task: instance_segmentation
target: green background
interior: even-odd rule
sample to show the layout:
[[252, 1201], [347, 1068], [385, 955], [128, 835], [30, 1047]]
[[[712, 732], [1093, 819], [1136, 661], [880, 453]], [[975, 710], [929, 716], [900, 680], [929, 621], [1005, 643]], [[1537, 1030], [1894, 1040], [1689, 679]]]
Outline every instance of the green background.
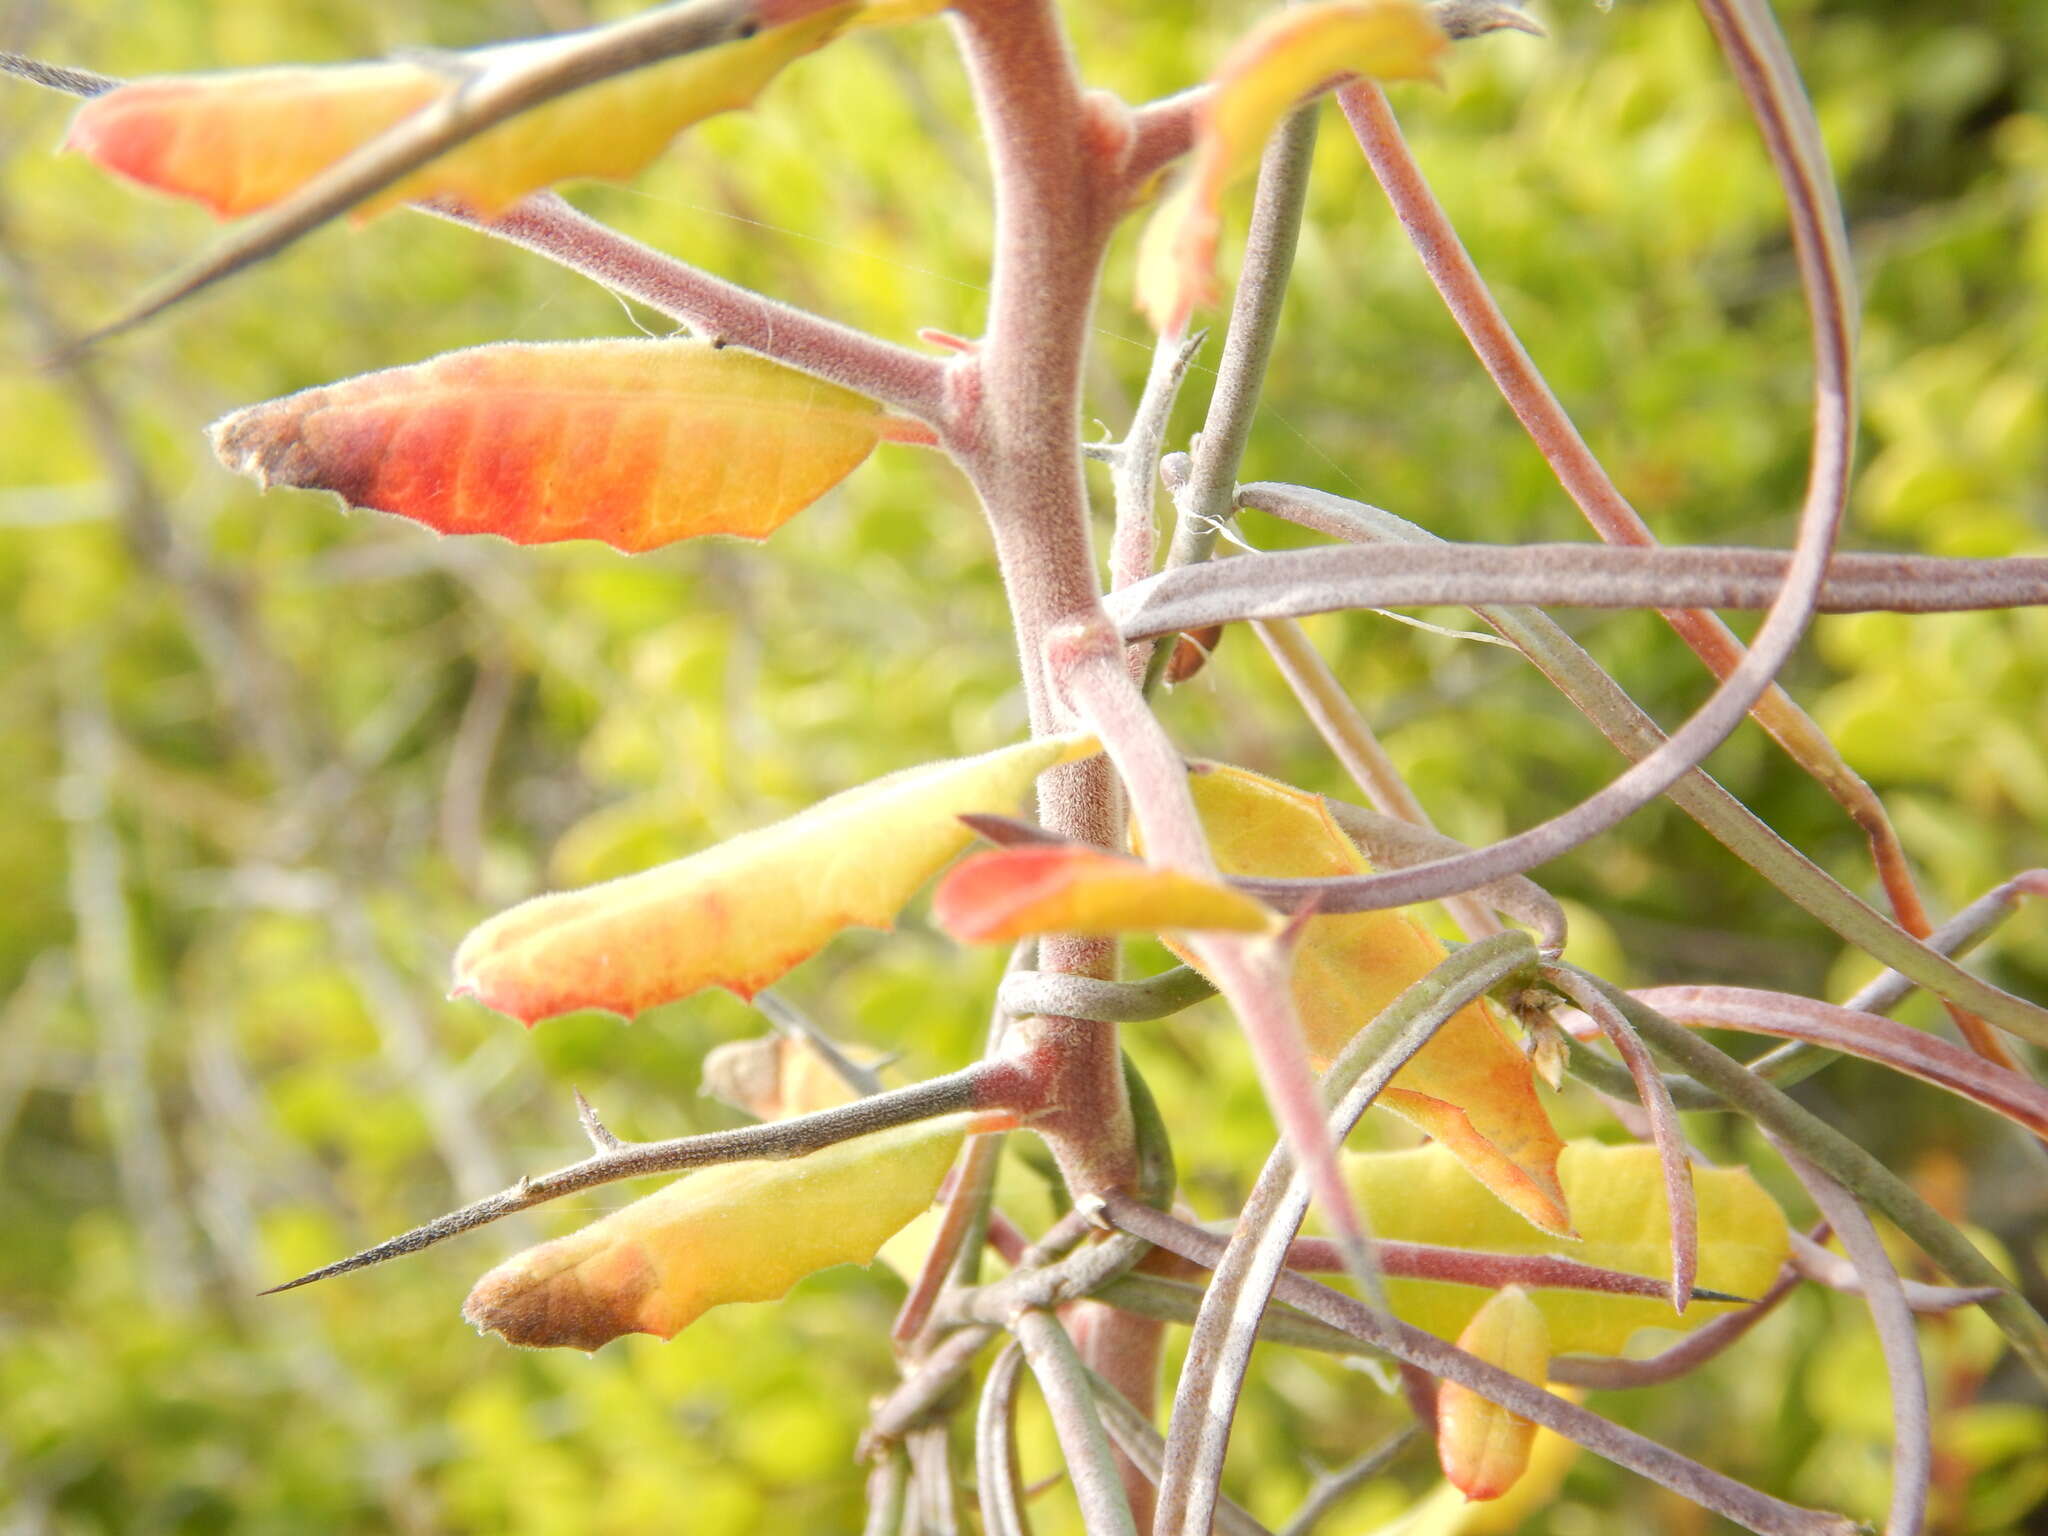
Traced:
[[[893, 1371], [885, 1332], [902, 1284], [884, 1270], [828, 1272], [779, 1305], [724, 1308], [669, 1344], [634, 1338], [594, 1356], [514, 1353], [455, 1316], [470, 1279], [521, 1244], [624, 1202], [611, 1188], [388, 1268], [266, 1301], [257, 1289], [577, 1153], [573, 1084], [626, 1136], [672, 1136], [737, 1120], [697, 1091], [701, 1055], [763, 1022], [722, 993], [619, 1021], [582, 1015], [531, 1031], [442, 996], [452, 947], [475, 921], [533, 891], [645, 868], [900, 765], [1004, 744], [1025, 720], [988, 538], [959, 476], [919, 450], [892, 447], [763, 547], [711, 540], [628, 561], [598, 547], [455, 542], [293, 492], [263, 497], [213, 463], [201, 429], [230, 408], [491, 339], [630, 336], [662, 322], [537, 259], [410, 213], [331, 231], [101, 353], [86, 383], [36, 369], [40, 323], [82, 329], [213, 238], [209, 220], [54, 155], [69, 104], [11, 80], [0, 89], [0, 788], [0, 1531], [825, 1532], [859, 1527], [853, 1436]], [[1393, 93], [1421, 160], [1523, 337], [1624, 490], [1670, 541], [1784, 543], [1804, 475], [1809, 377], [1803, 314], [1774, 181], [1696, 11], [1679, 0], [1543, 4], [1548, 41], [1506, 34], [1460, 48], [1444, 86]], [[2048, 487], [2048, 29], [2028, 0], [1791, 0], [1781, 7], [1841, 177], [1866, 296], [1864, 434], [1848, 543], [1949, 554], [2041, 553]], [[630, 188], [572, 188], [579, 205], [697, 264], [892, 337], [979, 330], [988, 247], [985, 174], [944, 24], [848, 40], [795, 67], [752, 112], [697, 130]], [[1244, 477], [1294, 480], [1374, 502], [1457, 539], [1582, 539], [1582, 524], [1463, 346], [1334, 114], [1325, 123], [1295, 286]], [[1888, 801], [1940, 913], [2048, 854], [2048, 613], [1821, 620], [1789, 681]], [[1608, 749], [1501, 649], [1356, 614], [1310, 626], [1445, 829], [1481, 841], [1551, 815], [1613, 773]], [[1880, 1518], [1889, 1482], [1883, 1369], [1857, 1303], [1802, 1294], [1728, 1360], [1680, 1386], [1596, 1406], [1784, 1496]], [[1573, 908], [1575, 956], [1628, 984], [1723, 980], [1842, 997], [1872, 970], [1662, 805], [1542, 873]], [[122, 75], [470, 46], [622, 13], [577, 0], [87, 1], [0, 6], [0, 46]], [[2043, 1164], [1987, 1116], [1873, 1069], [1833, 1068], [1801, 1096], [2002, 1241], [2037, 1288], [2048, 1216]], [[918, 908], [896, 933], [841, 938], [785, 986], [829, 1028], [943, 1071], [975, 1051], [997, 962], [933, 933]], [[1939, 1420], [1938, 1531], [2013, 1532], [2048, 1489], [2048, 1415], [1971, 1316], [1925, 1327]], [[1229, 1210], [1273, 1136], [1242, 1051], [1220, 1010], [1130, 1030], [1205, 1216]], [[1319, 1459], [1355, 1454], [1397, 1418], [1368, 1376], [1274, 1351], [1246, 1402], [1228, 1486], [1265, 1519], [1282, 1520]], [[1248, 635], [1162, 706], [1181, 744], [1332, 791], [1347, 789]], [[1068, 8], [1089, 78], [1135, 102], [1199, 80], [1259, 6], [1115, 3]], [[1712, 759], [1722, 781], [1855, 890], [1873, 887], [1859, 836], [1749, 727]], [[1705, 674], [1653, 617], [1579, 615], [1569, 625], [1666, 722], [1704, 696]], [[1709, 1531], [1713, 1520], [1585, 1458], [1532, 1532]], [[1120, 431], [1150, 355], [1128, 288], [1136, 220], [1111, 259], [1088, 382], [1090, 416]], [[2027, 996], [2048, 996], [2048, 918], [2036, 907], [1980, 952], [1985, 974]], [[1434, 1486], [1424, 1452], [1324, 1527], [1373, 1530]], [[1555, 1103], [1566, 1134], [1619, 1134], [1577, 1087]], [[1746, 1138], [1704, 1119], [1691, 1128], [1709, 1155], [1747, 1158]], [[1183, 445], [1208, 390], [1198, 370], [1174, 427]], [[1045, 1214], [1020, 1170], [1010, 1207], [1028, 1225]], [[1072, 1519], [1059, 1490], [1040, 1501], [1042, 1530]], [[1267, 547], [1295, 536], [1253, 517], [1245, 536]], [[1030, 1421], [1026, 1456], [1049, 1471], [1046, 1431]]]

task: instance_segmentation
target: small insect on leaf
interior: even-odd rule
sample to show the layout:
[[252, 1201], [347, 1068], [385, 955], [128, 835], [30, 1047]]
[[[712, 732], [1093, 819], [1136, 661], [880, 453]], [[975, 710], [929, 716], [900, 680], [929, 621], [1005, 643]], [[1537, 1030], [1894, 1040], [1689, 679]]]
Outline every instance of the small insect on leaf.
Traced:
[[[384, 61], [143, 78], [91, 100], [76, 114], [64, 145], [125, 179], [206, 205], [220, 218], [236, 217], [269, 207], [398, 122], [458, 87], [461, 79], [521, 67], [577, 39], [573, 36], [525, 40], [461, 55], [449, 65]], [[746, 107], [783, 67], [833, 38], [856, 8], [843, 5], [731, 42], [594, 83], [504, 122], [440, 157], [362, 206], [360, 219], [409, 201], [447, 198], [490, 218], [533, 191], [570, 179], [626, 180], [640, 172], [680, 131], [714, 114]]]
[[795, 1159], [732, 1164], [693, 1173], [587, 1227], [517, 1255], [479, 1279], [464, 1306], [465, 1319], [520, 1346], [593, 1349], [630, 1332], [669, 1338], [712, 1307], [731, 1302], [777, 1300], [799, 1279], [833, 1265], [870, 1262], [884, 1243], [930, 1205], [975, 1116], [954, 1115], [863, 1136]]
[[[1390, 1242], [1419, 1242], [1490, 1253], [1556, 1256], [1635, 1275], [1667, 1280], [1672, 1270], [1667, 1197], [1655, 1147], [1574, 1142], [1565, 1147], [1556, 1166], [1579, 1237], [1573, 1240], [1535, 1231], [1486, 1192], [1450, 1149], [1438, 1144], [1403, 1151], [1343, 1154], [1342, 1173], [1375, 1235]], [[1774, 1282], [1790, 1249], [1783, 1211], [1744, 1168], [1693, 1168], [1699, 1223], [1699, 1287], [1737, 1297], [1758, 1297]], [[1663, 1295], [1632, 1296], [1581, 1289], [1542, 1287], [1529, 1293], [1546, 1318], [1553, 1353], [1619, 1354], [1643, 1327], [1687, 1331], [1728, 1312], [1736, 1303], [1695, 1298], [1681, 1316]], [[1471, 1322], [1484, 1294], [1469, 1285], [1390, 1276], [1386, 1283], [1391, 1304], [1399, 1317], [1442, 1338], [1455, 1339]]]
[[400, 515], [447, 534], [495, 534], [525, 545], [590, 538], [631, 554], [709, 533], [763, 539], [858, 467], [879, 440], [921, 432], [863, 397], [736, 348], [678, 339], [483, 346], [305, 391], [233, 413], [212, 427], [212, 443], [222, 463], [260, 483], [334, 492], [346, 505]]
[[[1528, 1465], [1537, 1426], [1457, 1383], [1446, 1381], [1439, 1392], [1437, 1429], [1439, 1457], [1447, 1479], [1472, 1501], [1501, 1498], [1520, 1478]], [[1511, 1286], [1492, 1294], [1457, 1339], [1459, 1347], [1531, 1384], [1543, 1385], [1551, 1356], [1544, 1315], [1521, 1287]]]
[[747, 833], [679, 861], [586, 889], [536, 897], [479, 925], [457, 950], [455, 996], [468, 996], [528, 1023], [578, 1009], [602, 1009], [628, 1015], [714, 985], [749, 998], [849, 926], [887, 928], [909, 898], [972, 838], [962, 813], [1012, 811], [1042, 771], [1096, 752], [1092, 737], [1070, 736], [1038, 739], [975, 757], [920, 765], [839, 794], [774, 825]]
[[[1396, 1076], [1377, 1102], [1450, 1147], [1478, 1179], [1528, 1220], [1550, 1232], [1569, 1233], [1572, 1222], [1555, 1172], [1560, 1142], [1537, 1093], [1533, 1065], [1509, 1038], [1491, 1003], [1482, 999], [1458, 1011]], [[1446, 953], [1440, 942], [1404, 911], [1378, 911], [1313, 917], [1305, 923], [1295, 959], [1293, 989], [1311, 1060], [1324, 1066], [1402, 990], [1436, 966]], [[1316, 796], [1238, 768], [1202, 763], [1191, 776], [1190, 789], [1220, 868], [1228, 875], [1327, 877], [1365, 873], [1370, 866]]]
[[958, 941], [978, 943], [1006, 942], [1045, 933], [1109, 936], [1131, 932], [1214, 930], [1257, 932], [1275, 928], [1278, 916], [1263, 904], [1228, 887], [1101, 850], [1070, 845], [1042, 845], [1002, 849], [975, 855], [950, 871], [934, 895], [934, 915], [940, 926]]
[[1214, 263], [1220, 228], [1220, 200], [1227, 185], [1254, 166], [1265, 144], [1287, 113], [1317, 88], [1345, 75], [1400, 79], [1429, 77], [1450, 40], [1419, 0], [1323, 0], [1278, 11], [1242, 38], [1221, 63], [1198, 113], [1195, 147], [1185, 174], [1156, 209], [1140, 241], [1136, 282], [1138, 303], [1162, 335], [1184, 326], [1193, 308], [1215, 298]]

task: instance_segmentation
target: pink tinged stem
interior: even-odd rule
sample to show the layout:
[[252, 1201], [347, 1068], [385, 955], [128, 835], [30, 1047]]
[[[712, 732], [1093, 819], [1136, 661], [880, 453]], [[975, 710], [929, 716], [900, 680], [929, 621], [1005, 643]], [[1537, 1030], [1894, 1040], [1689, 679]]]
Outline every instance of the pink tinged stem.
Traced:
[[904, 411], [938, 428], [946, 425], [946, 363], [776, 301], [699, 270], [594, 221], [551, 192], [527, 198], [495, 220], [482, 220], [449, 205], [422, 205], [422, 209], [546, 257], [682, 323], [708, 338], [729, 342]]
[[1674, 1309], [1682, 1313], [1690, 1299], [1698, 1267], [1698, 1220], [1691, 1164], [1676, 1108], [1658, 1066], [1627, 1019], [1602, 992], [1580, 983], [1575, 972], [1547, 965], [1540, 974], [1592, 1017], [1615, 1046], [1634, 1081], [1659, 1154], [1668, 1206], [1673, 1269], [1669, 1292]]
[[[1372, 1310], [1357, 1300], [1296, 1274], [1281, 1274], [1274, 1294], [1317, 1319], [1441, 1379], [1457, 1382], [1483, 1397], [1764, 1536], [1856, 1536], [1857, 1524], [1840, 1515], [1794, 1506], [1740, 1483], [1564, 1399], [1555, 1396], [1424, 1331]], [[1121, 1195], [1106, 1201], [1106, 1214], [1119, 1227], [1204, 1266], [1217, 1266], [1226, 1246], [1223, 1239]]]
[[1843, 1242], [1860, 1279], [1885, 1360], [1890, 1383], [1894, 1423], [1893, 1492], [1885, 1536], [1919, 1536], [1925, 1526], [1932, 1471], [1932, 1432], [1926, 1383], [1913, 1318], [1898, 1275], [1872, 1222], [1849, 1191], [1781, 1142], [1777, 1147]]
[[2048, 1089], [2032, 1079], [1994, 1065], [1942, 1039], [1880, 1015], [1792, 995], [1743, 987], [1679, 986], [1643, 990], [1634, 995], [1646, 1005], [1688, 1026], [1730, 1029], [1802, 1042], [1881, 1064], [1988, 1107], [2038, 1136], [2048, 1137]]
[[[1795, 1232], [1791, 1235], [1792, 1265], [1802, 1277], [1849, 1295], [1863, 1295], [1866, 1288], [1852, 1260], [1822, 1247], [1819, 1242]], [[1997, 1288], [1937, 1285], [1900, 1278], [1900, 1286], [1907, 1303], [1915, 1314], [1941, 1314], [1980, 1304], [1997, 1296]]]

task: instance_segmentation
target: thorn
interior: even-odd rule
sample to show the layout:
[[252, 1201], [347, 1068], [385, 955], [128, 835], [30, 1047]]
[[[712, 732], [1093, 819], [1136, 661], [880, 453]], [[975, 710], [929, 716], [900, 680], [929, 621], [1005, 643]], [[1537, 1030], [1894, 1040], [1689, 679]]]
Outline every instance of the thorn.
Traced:
[[[615, 1150], [623, 1145], [620, 1139], [603, 1124], [592, 1106], [579, 1089], [572, 1087], [572, 1093], [577, 1110], [579, 1121], [592, 1143], [595, 1151], [602, 1153]], [[521, 1189], [523, 1194], [526, 1180], [522, 1178]]]
[[1104, 1231], [1118, 1230], [1108, 1216], [1108, 1203], [1101, 1193], [1092, 1191], [1077, 1196], [1074, 1202], [1074, 1210], [1093, 1226]]

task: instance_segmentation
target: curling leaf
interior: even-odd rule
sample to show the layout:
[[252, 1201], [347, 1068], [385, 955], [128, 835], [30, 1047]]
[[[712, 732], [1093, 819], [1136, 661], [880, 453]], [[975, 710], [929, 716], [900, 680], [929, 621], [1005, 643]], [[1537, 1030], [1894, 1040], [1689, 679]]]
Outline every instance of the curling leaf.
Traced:
[[[1529, 1464], [1536, 1425], [1455, 1382], [1445, 1381], [1439, 1391], [1437, 1433], [1439, 1458], [1447, 1479], [1469, 1499], [1479, 1501], [1498, 1499], [1517, 1483]], [[1550, 1355], [1547, 1326], [1542, 1313], [1521, 1286], [1509, 1286], [1489, 1297], [1458, 1337], [1457, 1346], [1531, 1384], [1541, 1387], [1546, 1379]]]
[[[64, 145], [123, 178], [206, 205], [220, 218], [236, 217], [268, 207], [395, 124], [477, 75], [528, 64], [566, 39], [554, 36], [495, 46], [439, 63], [375, 62], [141, 78], [86, 102], [74, 119]], [[407, 201], [446, 198], [491, 218], [531, 192], [571, 178], [628, 179], [645, 167], [684, 128], [713, 115], [747, 106], [783, 67], [831, 39], [855, 9], [845, 5], [763, 31], [753, 37], [661, 62], [578, 89], [486, 131], [368, 201], [356, 215], [365, 218]]]
[[975, 1117], [962, 1113], [855, 1138], [796, 1159], [732, 1164], [695, 1172], [581, 1230], [518, 1254], [480, 1279], [464, 1305], [464, 1318], [521, 1346], [593, 1349], [629, 1332], [669, 1338], [710, 1308], [728, 1302], [774, 1300], [808, 1274], [842, 1263], [869, 1263], [884, 1242], [928, 1208]]
[[[1569, 1232], [1572, 1221], [1554, 1169], [1561, 1143], [1537, 1094], [1531, 1062], [1507, 1035], [1490, 1002], [1482, 999], [1458, 1011], [1396, 1076], [1377, 1101], [1451, 1148], [1478, 1179], [1527, 1219], [1552, 1232]], [[1293, 989], [1311, 1059], [1320, 1067], [1403, 990], [1443, 960], [1446, 950], [1415, 918], [1397, 910], [1312, 917], [1306, 924], [1296, 954]], [[1368, 872], [1369, 864], [1334, 821], [1320, 798], [1239, 768], [1200, 764], [1189, 785], [1218, 863], [1226, 874], [1283, 877], [1334, 877]]]
[[1123, 933], [1202, 930], [1257, 932], [1276, 926], [1277, 916], [1260, 902], [1225, 886], [1098, 849], [1066, 844], [1016, 847], [975, 855], [950, 871], [934, 895], [934, 916], [944, 931], [964, 942], [1006, 942], [1046, 932], [1109, 936]]
[[715, 532], [761, 540], [856, 468], [880, 439], [911, 429], [866, 398], [735, 348], [676, 339], [488, 345], [311, 389], [231, 414], [211, 429], [221, 462], [259, 482], [335, 492], [346, 505], [403, 515], [445, 534], [493, 533], [524, 545], [594, 537], [628, 554]]
[[[1639, 1275], [1669, 1277], [1671, 1257], [1665, 1190], [1655, 1147], [1573, 1142], [1558, 1159], [1559, 1176], [1581, 1241], [1536, 1233], [1480, 1190], [1448, 1149], [1438, 1144], [1397, 1152], [1343, 1154], [1344, 1175], [1375, 1233], [1382, 1238], [1519, 1254], [1550, 1254]], [[1786, 1221], [1778, 1206], [1745, 1169], [1694, 1167], [1700, 1234], [1699, 1287], [1744, 1297], [1758, 1297], [1774, 1281], [1789, 1249]], [[1687, 1332], [1735, 1306], [1696, 1298], [1681, 1316], [1666, 1299], [1558, 1289], [1532, 1289], [1530, 1295], [1546, 1317], [1552, 1353], [1620, 1354], [1634, 1332], [1646, 1326]], [[1389, 1277], [1388, 1298], [1400, 1317], [1443, 1338], [1454, 1339], [1469, 1325], [1488, 1293], [1472, 1286]]]
[[1324, 0], [1280, 10], [1246, 35], [1226, 56], [1197, 112], [1195, 148], [1184, 177], [1156, 209], [1142, 237], [1138, 255], [1137, 292], [1139, 305], [1162, 334], [1184, 326], [1193, 308], [1215, 298], [1214, 263], [1220, 225], [1220, 201], [1227, 184], [1255, 166], [1265, 144], [1286, 114], [1315, 89], [1343, 75], [1362, 75], [1388, 79], [1428, 77], [1450, 41], [1419, 0]]
[[455, 996], [470, 996], [529, 1024], [570, 1010], [603, 1009], [627, 1015], [713, 985], [749, 998], [848, 926], [888, 927], [903, 904], [972, 838], [960, 814], [1012, 811], [1043, 770], [1096, 752], [1092, 737], [1069, 736], [1035, 740], [974, 757], [920, 765], [839, 794], [786, 819], [667, 865], [582, 890], [539, 896], [492, 918], [471, 933], [457, 952]]

